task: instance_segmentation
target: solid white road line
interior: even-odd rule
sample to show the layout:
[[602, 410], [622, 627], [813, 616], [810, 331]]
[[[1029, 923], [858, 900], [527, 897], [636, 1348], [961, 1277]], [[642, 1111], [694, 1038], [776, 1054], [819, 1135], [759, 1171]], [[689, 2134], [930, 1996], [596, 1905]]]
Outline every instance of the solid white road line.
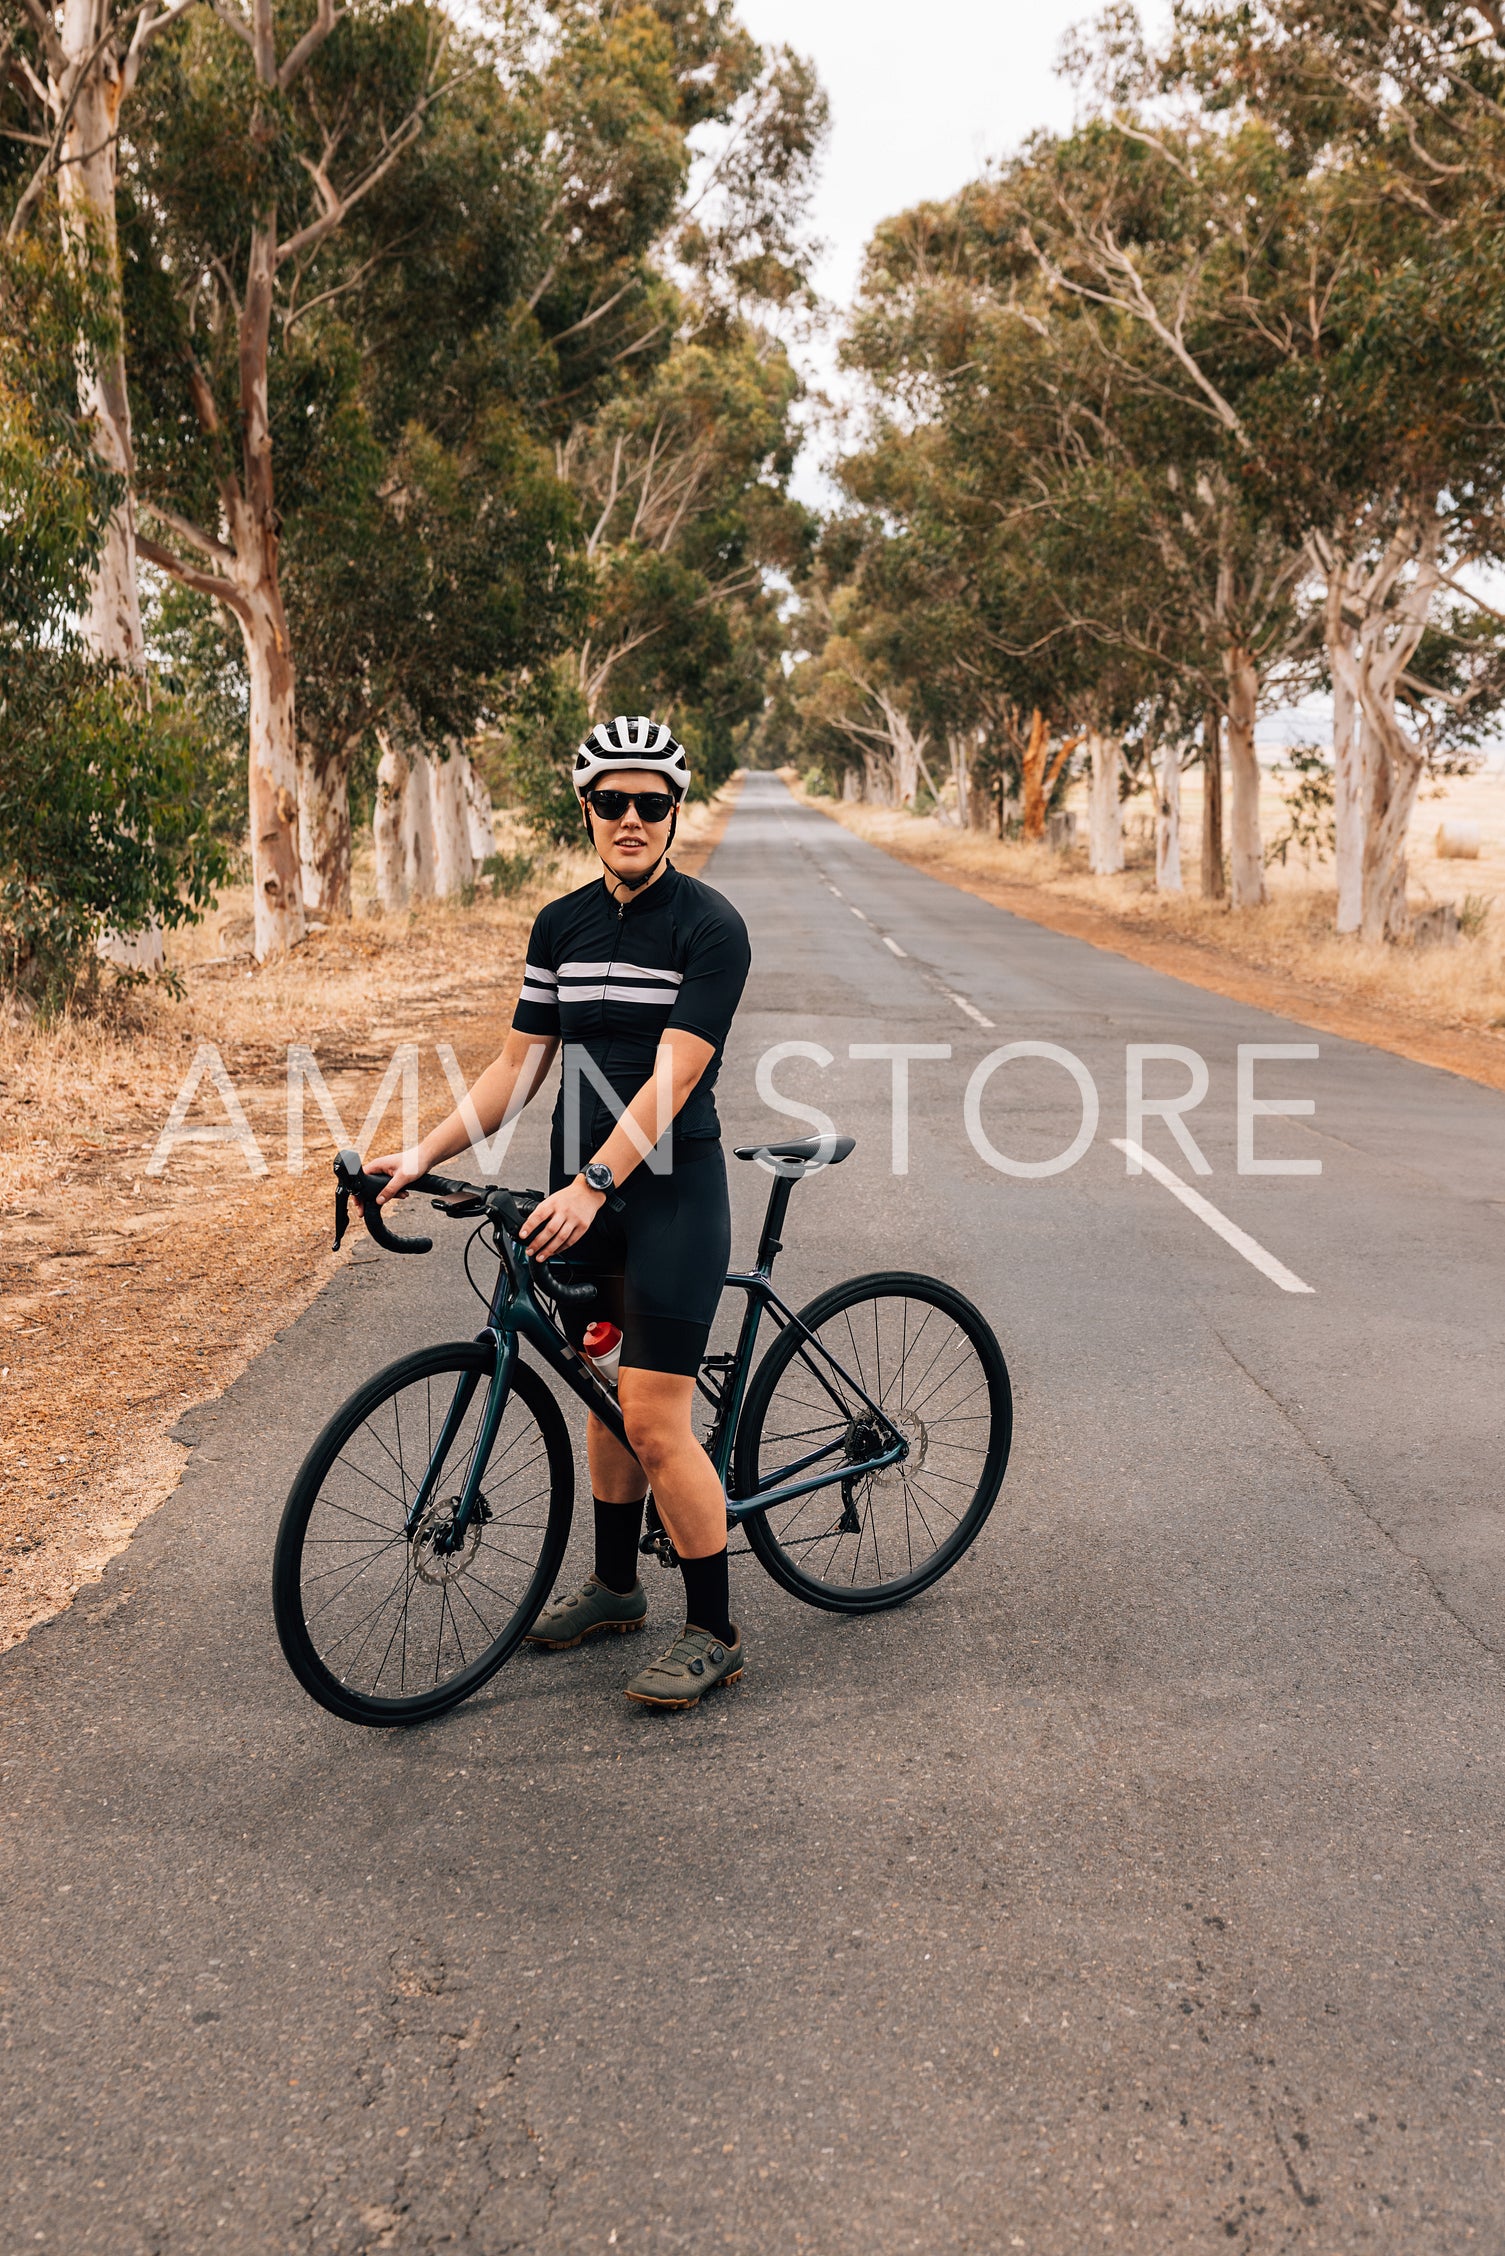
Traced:
[[1316, 1289], [1304, 1282], [1199, 1193], [1134, 1141], [1114, 1138], [1112, 1144], [1169, 1190], [1184, 1206], [1281, 1289], [1289, 1293], [1310, 1294]]
[[883, 935], [884, 945], [897, 957], [903, 958], [907, 957], [907, 953], [891, 936]]

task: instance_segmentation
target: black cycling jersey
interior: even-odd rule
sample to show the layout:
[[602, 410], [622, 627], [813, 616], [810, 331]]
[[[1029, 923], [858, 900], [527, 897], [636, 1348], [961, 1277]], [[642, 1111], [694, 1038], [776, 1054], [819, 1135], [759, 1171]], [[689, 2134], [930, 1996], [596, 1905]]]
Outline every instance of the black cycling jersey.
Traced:
[[[670, 866], [654, 882], [619, 904], [600, 878], [547, 905], [535, 920], [513, 1026], [525, 1034], [561, 1038], [566, 1047], [566, 1073], [554, 1117], [550, 1154], [559, 1180], [568, 1180], [604, 1142], [618, 1119], [580, 1064], [582, 1053], [614, 1095], [620, 1111], [652, 1076], [659, 1040], [667, 1028], [681, 1028], [713, 1044], [714, 1055], [673, 1123], [672, 1155], [691, 1157], [720, 1141], [713, 1091], [727, 1035], [747, 978], [751, 952], [743, 919], [721, 894]], [[566, 1101], [572, 1072], [578, 1075], [580, 1149], [564, 1153]]]

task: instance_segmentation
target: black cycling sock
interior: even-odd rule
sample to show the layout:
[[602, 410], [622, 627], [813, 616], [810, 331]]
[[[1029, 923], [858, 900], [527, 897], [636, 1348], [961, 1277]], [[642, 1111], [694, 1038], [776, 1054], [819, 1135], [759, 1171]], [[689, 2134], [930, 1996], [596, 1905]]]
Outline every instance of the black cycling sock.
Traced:
[[609, 1589], [620, 1596], [630, 1594], [638, 1580], [638, 1543], [642, 1528], [643, 1498], [631, 1503], [606, 1502], [593, 1496], [595, 1540], [595, 1576]]
[[729, 1644], [735, 1641], [729, 1613], [728, 1552], [724, 1548], [716, 1554], [700, 1559], [680, 1559], [680, 1565], [685, 1587], [687, 1625], [700, 1629]]

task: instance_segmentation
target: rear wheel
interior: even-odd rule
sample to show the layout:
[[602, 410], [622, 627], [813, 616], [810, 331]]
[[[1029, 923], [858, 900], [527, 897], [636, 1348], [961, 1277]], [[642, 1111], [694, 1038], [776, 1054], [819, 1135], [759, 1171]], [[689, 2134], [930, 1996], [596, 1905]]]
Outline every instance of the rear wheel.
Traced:
[[[524, 1637], [555, 1579], [568, 1539], [573, 1500], [574, 1458], [562, 1414], [540, 1375], [518, 1362], [482, 1477], [477, 1511], [458, 1538], [453, 1523], [478, 1446], [495, 1351], [487, 1340], [424, 1348], [379, 1372], [338, 1411], [315, 1442], [289, 1493], [276, 1543], [273, 1582], [274, 1617], [285, 1656], [303, 1687], [331, 1712], [354, 1723], [388, 1725], [427, 1720], [461, 1701], [496, 1673]], [[415, 1521], [412, 1510], [431, 1467], [428, 1499]]]
[[[754, 1376], [739, 1427], [734, 1461], [738, 1498], [840, 1463], [841, 1481], [752, 1515], [744, 1522], [751, 1548], [777, 1582], [796, 1596], [830, 1610], [858, 1613], [891, 1607], [920, 1592], [944, 1574], [971, 1545], [991, 1510], [1007, 1465], [1012, 1429], [1012, 1392], [1001, 1348], [982, 1315], [964, 1296], [937, 1280], [900, 1272], [858, 1277], [819, 1296], [800, 1313], [816, 1344], [789, 1326], [770, 1349]], [[907, 1456], [888, 1467], [866, 1472], [865, 1463], [885, 1453], [888, 1437], [871, 1404], [908, 1443]]]

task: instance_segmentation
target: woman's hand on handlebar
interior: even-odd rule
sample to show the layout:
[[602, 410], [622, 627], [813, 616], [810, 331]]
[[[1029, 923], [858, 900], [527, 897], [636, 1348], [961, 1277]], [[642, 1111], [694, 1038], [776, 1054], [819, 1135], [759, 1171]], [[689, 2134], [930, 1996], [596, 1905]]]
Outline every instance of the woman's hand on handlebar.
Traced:
[[604, 1202], [604, 1195], [591, 1189], [580, 1176], [543, 1200], [524, 1223], [520, 1234], [531, 1256], [542, 1261], [562, 1252], [584, 1235], [594, 1221]]
[[377, 1203], [382, 1206], [395, 1198], [407, 1196], [407, 1186], [421, 1177], [427, 1170], [421, 1149], [415, 1148], [409, 1151], [372, 1157], [364, 1162], [365, 1173], [376, 1175], [385, 1175], [391, 1178], [379, 1195]]

